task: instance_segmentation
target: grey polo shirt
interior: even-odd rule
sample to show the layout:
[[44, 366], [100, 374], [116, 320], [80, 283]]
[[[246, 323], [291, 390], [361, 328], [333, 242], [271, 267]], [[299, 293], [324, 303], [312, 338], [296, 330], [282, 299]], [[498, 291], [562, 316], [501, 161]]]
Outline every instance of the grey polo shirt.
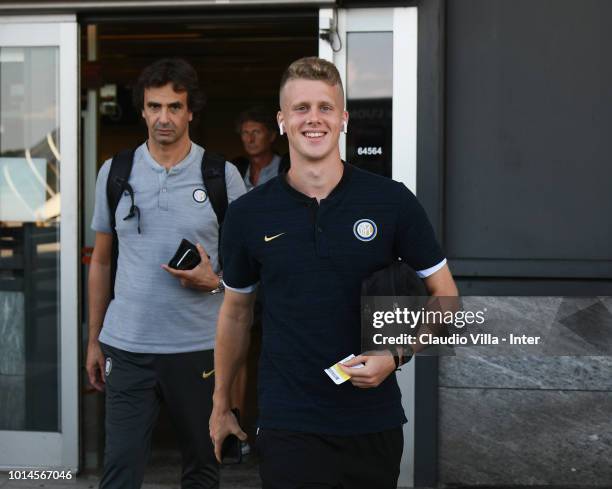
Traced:
[[[218, 228], [217, 219], [204, 188], [200, 163], [205, 150], [192, 142], [190, 152], [185, 159], [168, 171], [154, 160], [144, 143], [136, 150], [129, 182], [134, 191], [135, 203], [141, 211], [141, 234], [138, 233], [136, 216], [124, 221], [129, 212], [130, 198], [126, 193], [121, 197], [116, 212], [116, 228], [119, 240], [119, 254], [114, 297], [107, 309], [100, 337], [101, 342], [130, 352], [151, 353], [176, 353], [214, 348], [215, 331], [218, 313], [222, 300], [222, 294], [211, 295], [195, 290], [181, 287], [179, 281], [161, 268], [161, 264], [168, 263], [183, 238], [202, 245], [210, 257], [214, 271], [218, 271]], [[95, 232], [111, 233], [106, 187], [111, 160], [107, 160], [101, 168], [97, 179], [95, 208], [91, 227]], [[232, 164], [226, 162], [226, 181], [228, 197], [230, 202], [245, 193], [245, 187], [239, 172]]]
[[248, 167], [244, 177], [244, 181], [247, 191], [249, 191], [256, 187], [261, 185], [265, 183], [278, 175], [279, 170], [279, 166], [281, 162], [281, 157], [275, 154], [271, 162], [262, 169], [259, 175], [258, 182], [256, 186], [253, 185], [250, 180], [250, 164]]

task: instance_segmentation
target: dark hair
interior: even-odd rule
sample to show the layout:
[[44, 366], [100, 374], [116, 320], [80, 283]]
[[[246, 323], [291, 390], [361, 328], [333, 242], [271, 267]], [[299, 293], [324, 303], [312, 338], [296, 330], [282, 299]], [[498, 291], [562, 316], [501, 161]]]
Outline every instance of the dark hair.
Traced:
[[273, 111], [264, 106], [254, 106], [240, 113], [236, 120], [235, 124], [236, 132], [240, 134], [242, 125], [246, 122], [249, 121], [257, 122], [263, 124], [272, 132], [277, 132], [277, 121], [273, 115]]
[[286, 83], [292, 80], [301, 79], [322, 81], [332, 86], [338, 86], [343, 94], [343, 84], [338, 70], [334, 64], [328, 61], [318, 57], [305, 57], [297, 60], [290, 64], [282, 75], [280, 85], [281, 92]]
[[133, 103], [136, 109], [140, 112], [144, 106], [144, 90], [152, 87], [159, 88], [171, 83], [175, 92], [187, 92], [187, 103], [189, 110], [195, 114], [201, 110], [205, 103], [205, 99], [204, 94], [200, 88], [197, 74], [193, 66], [183, 59], [177, 58], [165, 58], [157, 61], [146, 67], [141, 73], [133, 89]]

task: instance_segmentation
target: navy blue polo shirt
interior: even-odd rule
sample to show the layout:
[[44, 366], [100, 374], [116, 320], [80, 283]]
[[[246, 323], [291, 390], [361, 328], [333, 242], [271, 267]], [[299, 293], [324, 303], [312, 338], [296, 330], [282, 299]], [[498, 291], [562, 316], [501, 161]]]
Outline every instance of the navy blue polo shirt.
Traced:
[[264, 288], [262, 350], [259, 362], [259, 427], [341, 435], [377, 432], [401, 426], [406, 420], [401, 404], [401, 394], [394, 374], [375, 389], [360, 389], [347, 382], [337, 385], [324, 373], [325, 369], [352, 353], [360, 354], [360, 290], [362, 280], [400, 257], [424, 276], [440, 268], [445, 261], [425, 212], [412, 193], [402, 184], [345, 164], [342, 179], [329, 196], [319, 202], [293, 189], [282, 175], [253, 190], [230, 205], [224, 222], [222, 244], [225, 284], [230, 288], [247, 292], [259, 281]]

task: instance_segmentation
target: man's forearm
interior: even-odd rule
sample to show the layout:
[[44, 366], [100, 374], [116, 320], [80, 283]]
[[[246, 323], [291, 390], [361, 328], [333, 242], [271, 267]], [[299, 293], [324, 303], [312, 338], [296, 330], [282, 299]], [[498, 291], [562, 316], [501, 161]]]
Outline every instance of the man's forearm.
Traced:
[[106, 265], [98, 262], [92, 261], [88, 278], [88, 320], [89, 342], [97, 341], [101, 330], [107, 308], [110, 301], [110, 265]]
[[215, 351], [215, 389], [213, 397], [215, 406], [223, 410], [229, 409], [231, 387], [239, 366], [245, 361], [250, 340], [250, 328], [253, 316], [252, 306], [244, 307], [235, 307], [224, 302], [220, 310], [217, 331]]
[[[449, 311], [454, 313], [460, 308], [460, 304], [458, 290], [447, 264], [442, 269], [432, 276], [425, 279], [425, 284], [430, 297], [425, 307], [429, 311], [437, 311], [443, 313]], [[430, 347], [429, 343], [423, 344], [420, 339], [422, 334], [431, 336], [440, 337], [447, 336], [449, 333], [447, 324], [431, 323], [427, 322], [419, 325], [416, 335], [417, 340], [415, 345], [411, 345], [413, 353], [418, 353]]]

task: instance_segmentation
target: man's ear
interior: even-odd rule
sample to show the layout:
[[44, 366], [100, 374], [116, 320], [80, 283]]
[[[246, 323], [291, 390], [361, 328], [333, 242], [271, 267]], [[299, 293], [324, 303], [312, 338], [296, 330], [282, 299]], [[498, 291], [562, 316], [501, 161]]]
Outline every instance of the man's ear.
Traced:
[[189, 115], [189, 121], [190, 123], [193, 119], [193, 113], [190, 111], [188, 111]]

